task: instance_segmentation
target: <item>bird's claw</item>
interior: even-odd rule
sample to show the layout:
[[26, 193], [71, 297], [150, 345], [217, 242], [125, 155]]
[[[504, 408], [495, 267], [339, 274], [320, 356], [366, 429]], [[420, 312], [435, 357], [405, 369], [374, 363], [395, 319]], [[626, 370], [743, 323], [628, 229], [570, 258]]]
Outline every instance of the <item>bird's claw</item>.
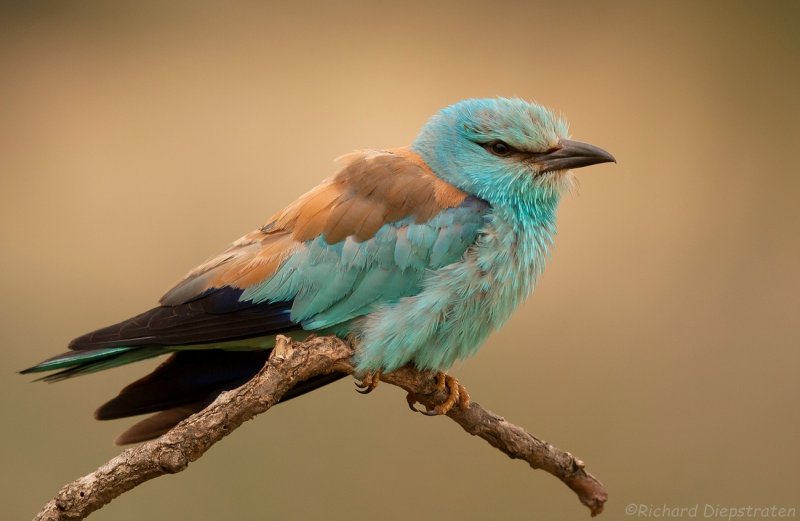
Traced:
[[416, 395], [412, 392], [408, 392], [406, 398], [409, 407], [413, 412], [417, 412], [425, 414], [426, 411], [424, 411], [415, 407], [415, 404], [419, 401]]
[[456, 405], [463, 410], [469, 409], [470, 399], [469, 394], [466, 389], [459, 383], [457, 379], [442, 372], [438, 372], [435, 377], [437, 390], [443, 392], [448, 392], [448, 396], [446, 400], [440, 404], [429, 410], [425, 411], [416, 408], [414, 404], [418, 401], [417, 396], [409, 392], [406, 398], [410, 408], [415, 412], [419, 412], [427, 416], [432, 416], [445, 415]]
[[374, 390], [377, 386], [380, 381], [381, 371], [370, 371], [359, 381], [357, 380], [355, 384], [357, 388], [357, 392], [361, 394], [368, 394]]

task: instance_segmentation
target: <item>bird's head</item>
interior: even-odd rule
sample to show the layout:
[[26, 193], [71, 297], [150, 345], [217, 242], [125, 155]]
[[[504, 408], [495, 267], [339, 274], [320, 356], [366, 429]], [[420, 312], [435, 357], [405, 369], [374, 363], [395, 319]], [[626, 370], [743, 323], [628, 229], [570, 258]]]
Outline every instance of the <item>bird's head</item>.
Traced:
[[573, 179], [569, 170], [598, 163], [616, 161], [609, 153], [597, 147], [568, 139], [567, 124], [545, 107], [519, 99], [494, 98], [465, 100], [444, 109], [428, 121], [413, 144], [412, 149], [419, 153], [437, 175], [461, 189], [495, 205], [506, 206], [530, 205], [546, 201], [556, 202], [561, 194], [572, 185]]

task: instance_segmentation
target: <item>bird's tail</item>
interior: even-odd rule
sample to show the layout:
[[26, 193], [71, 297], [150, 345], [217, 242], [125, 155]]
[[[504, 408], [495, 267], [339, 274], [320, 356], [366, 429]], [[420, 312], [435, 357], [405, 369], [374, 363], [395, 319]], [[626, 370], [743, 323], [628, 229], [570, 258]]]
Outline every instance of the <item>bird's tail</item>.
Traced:
[[[22, 371], [23, 374], [58, 370], [40, 380], [52, 382], [153, 357], [171, 352], [170, 356], [151, 373], [123, 388], [119, 395], [101, 406], [95, 413], [96, 419], [107, 420], [152, 413], [156, 413], [123, 432], [115, 441], [119, 445], [139, 442], [158, 437], [192, 414], [206, 407], [222, 392], [236, 388], [248, 381], [263, 367], [272, 349], [246, 350], [203, 349], [171, 349], [160, 346], [138, 346], [134, 347], [114, 347], [64, 353]], [[341, 372], [312, 378], [298, 384], [283, 397], [284, 401], [318, 388], [346, 376]]]

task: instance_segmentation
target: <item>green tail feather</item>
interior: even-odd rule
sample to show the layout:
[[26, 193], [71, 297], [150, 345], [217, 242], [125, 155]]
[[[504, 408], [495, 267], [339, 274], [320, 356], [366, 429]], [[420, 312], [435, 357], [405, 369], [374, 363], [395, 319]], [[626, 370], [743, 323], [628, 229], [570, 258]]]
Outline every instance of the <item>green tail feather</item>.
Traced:
[[[25, 374], [52, 371], [58, 372], [43, 377], [36, 380], [50, 382], [60, 381], [69, 378], [124, 365], [176, 351], [191, 350], [203, 350], [220, 349], [233, 351], [248, 350], [267, 350], [274, 347], [275, 335], [267, 335], [258, 337], [210, 343], [169, 346], [154, 346], [110, 347], [87, 350], [71, 350], [19, 372]], [[298, 329], [283, 332], [284, 334], [296, 340], [303, 340], [308, 336], [309, 332]]]
[[80, 364], [98, 360], [106, 359], [111, 356], [130, 350], [132, 348], [126, 347], [114, 347], [83, 351], [70, 351], [46, 360], [36, 365], [20, 371], [21, 374], [49, 371], [67, 368]]
[[168, 352], [161, 346], [138, 346], [136, 347], [122, 347], [104, 348], [86, 351], [72, 351], [59, 355], [19, 372], [24, 374], [58, 370], [56, 373], [37, 379], [37, 381], [53, 382], [76, 376], [82, 375], [119, 366], [157, 356]]

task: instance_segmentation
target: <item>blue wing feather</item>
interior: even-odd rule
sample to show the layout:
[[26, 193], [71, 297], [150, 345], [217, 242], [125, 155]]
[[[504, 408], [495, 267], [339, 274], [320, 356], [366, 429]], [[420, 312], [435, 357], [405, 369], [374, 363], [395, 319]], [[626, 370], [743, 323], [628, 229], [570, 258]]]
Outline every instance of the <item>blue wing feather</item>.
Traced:
[[458, 261], [470, 245], [474, 243], [484, 222], [484, 216], [488, 207], [485, 202], [469, 197], [461, 206], [445, 209], [425, 222], [417, 223], [407, 218], [383, 225], [371, 239], [360, 242], [351, 237], [334, 244], [328, 244], [322, 236], [306, 242], [268, 279], [245, 290], [239, 299], [255, 303], [285, 301], [292, 301], [291, 320], [301, 324], [306, 330], [318, 330], [341, 324], [372, 311], [379, 306], [419, 292], [427, 272]]

